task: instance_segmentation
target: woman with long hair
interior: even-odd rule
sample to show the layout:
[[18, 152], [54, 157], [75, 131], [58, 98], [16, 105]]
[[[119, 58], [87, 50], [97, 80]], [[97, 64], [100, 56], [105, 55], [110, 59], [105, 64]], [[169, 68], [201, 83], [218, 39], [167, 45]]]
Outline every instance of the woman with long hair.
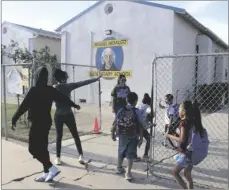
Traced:
[[[192, 171], [193, 166], [190, 159], [187, 159], [187, 157], [186, 152], [189, 141], [189, 137], [190, 131], [193, 125], [193, 120], [194, 114], [193, 105], [191, 101], [186, 101], [181, 104], [179, 109], [179, 113], [181, 120], [179, 124], [180, 133], [179, 137], [174, 136], [167, 133], [165, 135], [166, 138], [171, 138], [169, 139], [174, 140], [180, 143], [179, 149], [179, 154], [178, 154], [174, 157], [176, 161], [176, 164], [173, 170], [173, 175], [178, 183], [185, 189], [193, 189], [193, 182], [191, 173]], [[180, 175], [181, 170], [183, 170], [184, 168], [184, 175], [187, 181], [187, 186], [186, 184]]]
[[127, 104], [126, 100], [127, 96], [130, 91], [130, 89], [126, 84], [126, 79], [125, 75], [121, 74], [120, 74], [118, 78], [117, 84], [113, 89], [111, 93], [112, 101], [112, 112], [116, 115], [121, 108], [125, 108], [125, 107]]
[[44, 67], [40, 67], [42, 68], [37, 69], [36, 76], [36, 82], [35, 86], [30, 89], [23, 101], [14, 115], [12, 119], [12, 130], [15, 130], [16, 125], [17, 121], [26, 111], [30, 110], [30, 115], [31, 127], [29, 133], [29, 151], [37, 160], [43, 164], [44, 172], [41, 176], [35, 179], [35, 181], [40, 182], [47, 182], [52, 180], [56, 176], [60, 173], [59, 169], [51, 163], [48, 148], [48, 137], [50, 129], [52, 124], [51, 113], [52, 102], [57, 101], [67, 106], [72, 107], [79, 109], [80, 107], [73, 102], [67, 97], [52, 87], [47, 85], [48, 79], [48, 70]]
[[[56, 104], [56, 109], [54, 117], [54, 119], [56, 130], [56, 157], [57, 157], [55, 161], [57, 165], [61, 165], [61, 148], [63, 132], [63, 125], [66, 124], [66, 125], [69, 129], [74, 139], [76, 147], [78, 151], [79, 155], [79, 160], [80, 164], [84, 164], [83, 153], [81, 143], [77, 129], [77, 125], [76, 124], [74, 115], [70, 106], [67, 105], [57, 101]], [[72, 83], [67, 83], [68, 76], [67, 72], [63, 71], [60, 69], [56, 69], [54, 73], [55, 78], [58, 83], [55, 87], [58, 91], [70, 98], [71, 92], [76, 89], [84, 86], [88, 85], [97, 81], [102, 77], [100, 75], [98, 78]]]

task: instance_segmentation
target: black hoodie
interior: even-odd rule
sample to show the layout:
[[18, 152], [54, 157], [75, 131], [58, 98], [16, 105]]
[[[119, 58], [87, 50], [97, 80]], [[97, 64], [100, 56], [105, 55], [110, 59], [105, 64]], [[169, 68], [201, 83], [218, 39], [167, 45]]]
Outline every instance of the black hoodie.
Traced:
[[[70, 100], [67, 96], [64, 95], [54, 88], [50, 86], [47, 86], [48, 76], [48, 72], [46, 68], [42, 67], [37, 70], [35, 78], [36, 80], [35, 87], [32, 87], [27, 94], [23, 101], [14, 115], [12, 119], [12, 124], [15, 125], [20, 116], [24, 114], [25, 112], [29, 110], [30, 111], [29, 115], [30, 119], [32, 122], [41, 123], [52, 124], [51, 113], [51, 109], [53, 101], [57, 101], [72, 107], [76, 107], [76, 104]], [[44, 125], [40, 125], [41, 128]]]

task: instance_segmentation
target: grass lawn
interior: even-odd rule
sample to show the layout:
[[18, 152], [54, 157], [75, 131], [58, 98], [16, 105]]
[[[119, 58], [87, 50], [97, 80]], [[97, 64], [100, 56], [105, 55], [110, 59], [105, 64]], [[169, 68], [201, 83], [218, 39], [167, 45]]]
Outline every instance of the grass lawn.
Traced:
[[[26, 112], [26, 117], [22, 116], [21, 117], [21, 121], [20, 119], [18, 120], [16, 130], [14, 131], [11, 130], [11, 120], [14, 113], [15, 113], [18, 106], [15, 104], [7, 104], [7, 127], [8, 137], [11, 138], [25, 142], [28, 142], [28, 138], [29, 128], [27, 124], [27, 114]], [[1, 107], [1, 124], [2, 136], [5, 136], [5, 122], [4, 109], [4, 105], [2, 102]], [[52, 126], [49, 135], [49, 143], [52, 143], [56, 141], [56, 133], [55, 128], [56, 127]], [[71, 138], [72, 138], [71, 134], [66, 126], [65, 128], [64, 126], [63, 135], [63, 140], [65, 140]], [[52, 117], [53, 119], [54, 114], [54, 110], [51, 110]], [[79, 134], [79, 135], [83, 135], [83, 133], [78, 130]]]

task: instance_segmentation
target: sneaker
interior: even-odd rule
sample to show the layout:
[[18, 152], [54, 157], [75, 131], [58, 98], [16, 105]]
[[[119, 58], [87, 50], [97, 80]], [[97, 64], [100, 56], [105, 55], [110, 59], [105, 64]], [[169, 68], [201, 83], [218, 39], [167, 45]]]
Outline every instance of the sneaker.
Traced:
[[142, 158], [143, 161], [147, 162], [149, 159], [148, 155], [143, 155]]
[[123, 174], [125, 171], [126, 170], [122, 167], [117, 167], [116, 174]]
[[162, 145], [166, 147], [169, 145], [165, 142], [162, 142]]
[[61, 165], [61, 161], [60, 157], [57, 157], [55, 161], [56, 166], [57, 165]]
[[61, 171], [60, 172], [56, 166], [52, 166], [49, 170], [49, 172], [45, 180], [45, 182], [49, 182], [53, 180]]
[[137, 157], [132, 161], [136, 162], [140, 162], [141, 160], [141, 158], [139, 157]]
[[48, 175], [48, 173], [43, 173], [43, 175], [37, 178], [35, 178], [35, 181], [38, 182], [44, 182]]
[[84, 164], [85, 162], [82, 154], [81, 156], [80, 154], [79, 158], [79, 162], [80, 164]]
[[126, 173], [125, 175], [125, 179], [129, 181], [132, 180], [132, 174], [130, 173]]

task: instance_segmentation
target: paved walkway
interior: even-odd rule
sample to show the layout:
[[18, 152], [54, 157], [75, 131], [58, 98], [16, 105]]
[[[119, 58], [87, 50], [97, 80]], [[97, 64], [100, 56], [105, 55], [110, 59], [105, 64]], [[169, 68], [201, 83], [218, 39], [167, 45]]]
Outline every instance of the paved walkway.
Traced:
[[[60, 189], [64, 188], [73, 189], [137, 189], [176, 189], [180, 187], [172, 181], [164, 180], [159, 178], [149, 177], [148, 179], [145, 171], [147, 165], [144, 163], [137, 163], [134, 165], [133, 176], [135, 177], [131, 184], [124, 179], [124, 176], [115, 175], [117, 147], [117, 142], [113, 142], [110, 140], [110, 136], [105, 136], [89, 135], [81, 138], [83, 142], [83, 147], [86, 158], [92, 158], [92, 162], [89, 165], [88, 169], [78, 163], [76, 150], [72, 139], [63, 142], [63, 150], [62, 159], [64, 163], [60, 167], [61, 171], [60, 175], [56, 177], [54, 183], [38, 183], [34, 182], [34, 178], [38, 176], [42, 169], [42, 167], [40, 163], [33, 159], [27, 150], [27, 145], [21, 143], [2, 140], [2, 189]], [[55, 143], [49, 146], [52, 160], [55, 158]], [[15, 181], [11, 181], [18, 178], [22, 178]]]

